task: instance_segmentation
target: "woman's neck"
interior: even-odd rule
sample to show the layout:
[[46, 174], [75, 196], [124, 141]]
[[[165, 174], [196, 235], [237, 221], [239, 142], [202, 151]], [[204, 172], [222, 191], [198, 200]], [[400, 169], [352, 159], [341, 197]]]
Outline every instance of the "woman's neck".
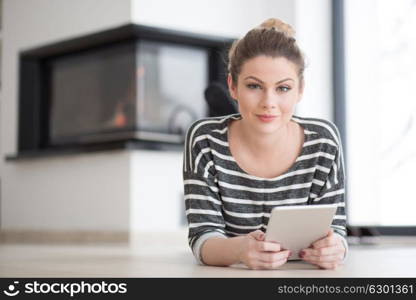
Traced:
[[290, 138], [293, 133], [292, 126], [290, 122], [281, 127], [277, 132], [269, 133], [260, 133], [255, 131], [250, 128], [245, 127], [245, 123], [241, 121], [237, 124], [237, 134], [241, 140], [239, 141], [244, 141], [244, 145], [252, 154], [265, 156], [272, 155], [276, 155], [287, 147], [288, 142]]

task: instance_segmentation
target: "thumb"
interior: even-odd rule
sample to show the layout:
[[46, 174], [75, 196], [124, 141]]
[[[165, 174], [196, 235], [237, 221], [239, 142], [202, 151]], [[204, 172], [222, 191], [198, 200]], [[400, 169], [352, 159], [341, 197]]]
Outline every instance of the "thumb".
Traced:
[[328, 232], [328, 237], [332, 236], [333, 234], [334, 236], [334, 232], [332, 228], [330, 228]]
[[263, 241], [265, 237], [265, 235], [261, 230], [258, 230], [251, 232], [248, 234], [254, 238], [259, 241]]

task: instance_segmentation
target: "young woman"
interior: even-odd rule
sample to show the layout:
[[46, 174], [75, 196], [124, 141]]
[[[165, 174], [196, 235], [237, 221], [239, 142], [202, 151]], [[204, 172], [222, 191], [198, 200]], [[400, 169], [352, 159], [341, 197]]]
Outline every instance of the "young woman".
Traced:
[[251, 30], [241, 39], [235, 42], [229, 52], [228, 83], [231, 96], [238, 102], [239, 114], [198, 120], [189, 128], [186, 139], [183, 170], [186, 211], [189, 227], [189, 243], [197, 260], [208, 265], [225, 266], [241, 263], [253, 269], [275, 269], [284, 264], [290, 254], [288, 250], [283, 250], [278, 243], [265, 241], [264, 236], [271, 210], [276, 206], [289, 205], [310, 205], [336, 203], [338, 207], [328, 235], [300, 252], [301, 259], [325, 269], [335, 269], [343, 260], [347, 251], [344, 194], [344, 179], [342, 149], [339, 134], [334, 124], [324, 120], [293, 116], [296, 104], [301, 100], [304, 86], [303, 74], [305, 65], [303, 56], [295, 41], [292, 28], [278, 19], [269, 19], [258, 27]]

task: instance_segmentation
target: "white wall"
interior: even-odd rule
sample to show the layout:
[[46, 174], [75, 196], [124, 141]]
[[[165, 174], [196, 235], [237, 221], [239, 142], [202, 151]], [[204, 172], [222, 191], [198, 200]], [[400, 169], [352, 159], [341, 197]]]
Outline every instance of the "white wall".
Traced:
[[[181, 174], [182, 152], [116, 151], [100, 153], [10, 162], [0, 161], [2, 185], [0, 227], [4, 229], [87, 230], [151, 230], [173, 229], [179, 226], [181, 218], [179, 195], [182, 191]], [[304, 99], [312, 102], [313, 114], [324, 115], [328, 104], [328, 95], [323, 95], [319, 90], [327, 88], [328, 70], [326, 52], [325, 34], [318, 33], [325, 27], [324, 21], [318, 22], [322, 17], [318, 3], [326, 3], [330, 0], [315, 0], [312, 5], [300, 0], [261, 0], [256, 2], [245, 0], [203, 0], [199, 1], [183, 0], [170, 1], [116, 0], [4, 0], [2, 76], [2, 96], [0, 104], [0, 154], [3, 159], [5, 155], [16, 153], [17, 141], [17, 80], [18, 52], [25, 49], [130, 22], [179, 30], [230, 37], [238, 37], [267, 18], [278, 17], [295, 26], [301, 38], [307, 39], [305, 52], [312, 48], [315, 53], [310, 68], [323, 67], [317, 74], [323, 74], [324, 80], [319, 86], [308, 88]], [[315, 20], [320, 25], [312, 32], [314, 36], [320, 36], [319, 43], [323, 44], [321, 48], [314, 44], [314, 38], [309, 38], [311, 25]], [[312, 14], [306, 20], [307, 12]], [[307, 115], [312, 115], [305, 109]]]
[[301, 48], [305, 54], [307, 66], [305, 72], [305, 92], [302, 100], [299, 104], [296, 112], [299, 116], [323, 118], [333, 121], [333, 104], [332, 75], [332, 48], [331, 9], [331, 0], [295, 0], [295, 20], [294, 24], [297, 34], [297, 40]]
[[272, 17], [278, 17], [288, 22], [292, 23], [294, 19], [293, 14], [293, 0], [259, 0], [254, 2], [251, 0], [201, 0], [197, 1], [187, 0], [177, 0], [173, 1], [157, 0], [150, 1], [144, 0], [132, 0], [132, 18], [133, 22], [147, 25], [165, 27], [180, 30], [231, 37], [239, 37], [253, 27], [258, 25], [267, 18]]

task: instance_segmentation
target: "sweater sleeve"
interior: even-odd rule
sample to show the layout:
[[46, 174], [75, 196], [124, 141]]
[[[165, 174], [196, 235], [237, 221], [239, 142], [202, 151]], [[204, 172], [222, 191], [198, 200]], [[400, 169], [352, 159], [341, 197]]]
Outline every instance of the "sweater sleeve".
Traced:
[[208, 238], [216, 236], [226, 238], [227, 236], [224, 230], [225, 224], [222, 213], [222, 203], [220, 198], [215, 169], [211, 151], [207, 139], [204, 139], [202, 134], [197, 130], [196, 126], [192, 126], [188, 131], [185, 144], [183, 170], [184, 195], [186, 214], [189, 232], [188, 237], [189, 244], [198, 262], [202, 263], [200, 252], [202, 245]]
[[341, 238], [346, 251], [345, 260], [348, 250], [348, 244], [346, 238], [347, 235], [346, 226], [345, 197], [345, 176], [342, 146], [340, 140], [339, 134], [335, 127], [337, 147], [330, 171], [321, 190], [317, 197], [313, 200], [314, 204], [337, 204], [337, 209], [332, 222], [331, 227], [334, 231], [334, 233], [338, 234]]
[[346, 237], [346, 224], [345, 201], [345, 187], [344, 166], [342, 148], [338, 138], [338, 144], [330, 170], [326, 178], [325, 182], [316, 198], [313, 200], [314, 204], [337, 204], [337, 209], [332, 222], [331, 226], [335, 232], [339, 234], [344, 237]]

